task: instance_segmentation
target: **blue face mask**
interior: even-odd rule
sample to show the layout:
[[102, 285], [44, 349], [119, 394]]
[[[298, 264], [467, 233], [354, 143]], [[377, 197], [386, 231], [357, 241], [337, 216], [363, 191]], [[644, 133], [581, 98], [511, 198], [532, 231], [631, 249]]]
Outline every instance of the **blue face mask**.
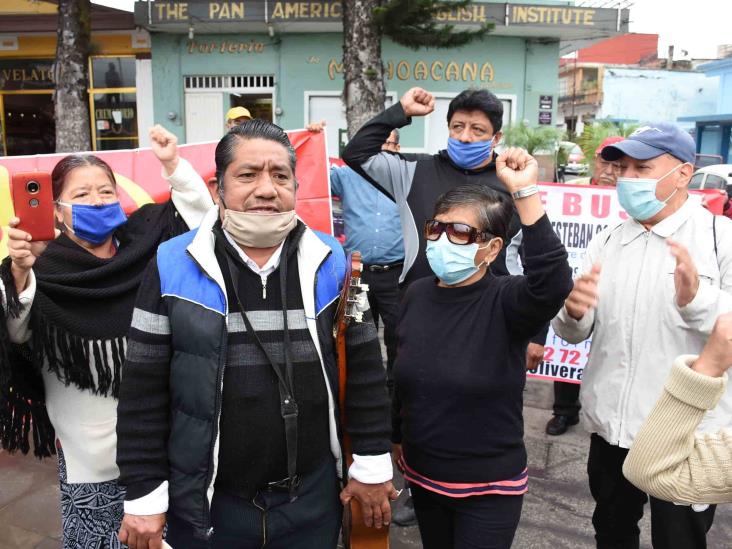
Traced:
[[470, 142], [472, 143], [464, 143], [456, 139], [450, 137], [448, 140], [447, 151], [449, 156], [456, 165], [464, 169], [472, 169], [476, 168], [490, 157], [492, 153], [493, 140]]
[[676, 188], [663, 202], [656, 197], [656, 187], [659, 182], [683, 165], [683, 164], [677, 166], [660, 178], [656, 179], [650, 178], [632, 178], [618, 177], [616, 186], [619, 202], [628, 215], [634, 219], [640, 221], [645, 221], [652, 218], [662, 210], [668, 202], [676, 193]]
[[435, 241], [427, 240], [426, 251], [426, 256], [432, 270], [441, 281], [448, 285], [457, 284], [467, 279], [479, 270], [479, 266], [475, 265], [476, 252], [489, 246], [479, 247], [477, 243], [465, 245], [457, 245], [450, 242], [445, 232]]
[[119, 202], [112, 203], [98, 206], [92, 205], [56, 202], [60, 205], [70, 207], [72, 212], [72, 228], [67, 227], [77, 236], [93, 244], [103, 244], [115, 229], [126, 222], [127, 218]]

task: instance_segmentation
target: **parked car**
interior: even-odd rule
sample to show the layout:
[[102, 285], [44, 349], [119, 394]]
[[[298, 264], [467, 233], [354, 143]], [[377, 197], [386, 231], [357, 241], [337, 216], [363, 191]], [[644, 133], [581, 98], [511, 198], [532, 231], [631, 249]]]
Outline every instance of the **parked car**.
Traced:
[[730, 197], [732, 197], [732, 164], [718, 164], [704, 167], [697, 170], [690, 180], [689, 189], [716, 189], [725, 190]]
[[564, 168], [564, 172], [568, 174], [584, 175], [589, 172], [589, 167], [582, 149], [575, 143], [567, 141], [562, 141], [559, 145], [567, 154], [567, 162]]

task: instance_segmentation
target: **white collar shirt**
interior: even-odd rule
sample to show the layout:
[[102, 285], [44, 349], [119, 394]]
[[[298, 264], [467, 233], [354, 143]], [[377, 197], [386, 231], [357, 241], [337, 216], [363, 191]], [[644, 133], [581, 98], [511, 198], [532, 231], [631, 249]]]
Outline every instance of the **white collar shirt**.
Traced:
[[224, 235], [232, 246], [237, 252], [244, 263], [255, 273], [259, 275], [264, 281], [279, 265], [280, 259], [284, 242], [282, 242], [265, 264], [261, 267], [247, 255], [226, 230], [223, 230]]

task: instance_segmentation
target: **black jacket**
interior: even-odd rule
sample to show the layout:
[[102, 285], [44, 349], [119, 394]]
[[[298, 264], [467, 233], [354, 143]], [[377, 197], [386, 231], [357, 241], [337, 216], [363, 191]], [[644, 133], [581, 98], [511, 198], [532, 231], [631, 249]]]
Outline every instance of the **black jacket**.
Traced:
[[[127, 487], [126, 500], [135, 500], [150, 493], [168, 480], [169, 512], [191, 525], [198, 538], [210, 537], [210, 506], [213, 496], [218, 455], [221, 401], [228, 335], [228, 308], [223, 277], [215, 255], [212, 228], [218, 217], [218, 210], [211, 210], [198, 229], [162, 244], [141, 286], [134, 311], [119, 400], [117, 429], [118, 439], [117, 462], [120, 469], [120, 483]], [[317, 234], [307, 228], [298, 232], [297, 249], [298, 270], [308, 330], [320, 354], [323, 372], [330, 396], [330, 448], [337, 462], [342, 459], [338, 410], [338, 375], [332, 333], [340, 286], [345, 276], [345, 256], [337, 241], [328, 235]], [[376, 455], [389, 453], [388, 402], [378, 340], [373, 322], [352, 323], [345, 334], [349, 359], [346, 408], [353, 452], [360, 455]]]

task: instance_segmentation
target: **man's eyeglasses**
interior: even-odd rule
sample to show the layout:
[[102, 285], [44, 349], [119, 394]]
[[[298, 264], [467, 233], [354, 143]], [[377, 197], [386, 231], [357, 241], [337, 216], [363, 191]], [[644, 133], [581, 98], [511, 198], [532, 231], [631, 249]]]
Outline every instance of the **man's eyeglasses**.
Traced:
[[384, 144], [386, 145], [395, 146], [399, 145], [399, 143], [395, 141], [386, 141]]
[[427, 221], [424, 228], [424, 235], [427, 240], [435, 241], [439, 239], [443, 232], [447, 233], [448, 240], [452, 243], [458, 245], [466, 245], [474, 243], [480, 238], [484, 241], [489, 239], [493, 235], [486, 231], [481, 231], [467, 224], [450, 222], [446, 223], [432, 219]]

